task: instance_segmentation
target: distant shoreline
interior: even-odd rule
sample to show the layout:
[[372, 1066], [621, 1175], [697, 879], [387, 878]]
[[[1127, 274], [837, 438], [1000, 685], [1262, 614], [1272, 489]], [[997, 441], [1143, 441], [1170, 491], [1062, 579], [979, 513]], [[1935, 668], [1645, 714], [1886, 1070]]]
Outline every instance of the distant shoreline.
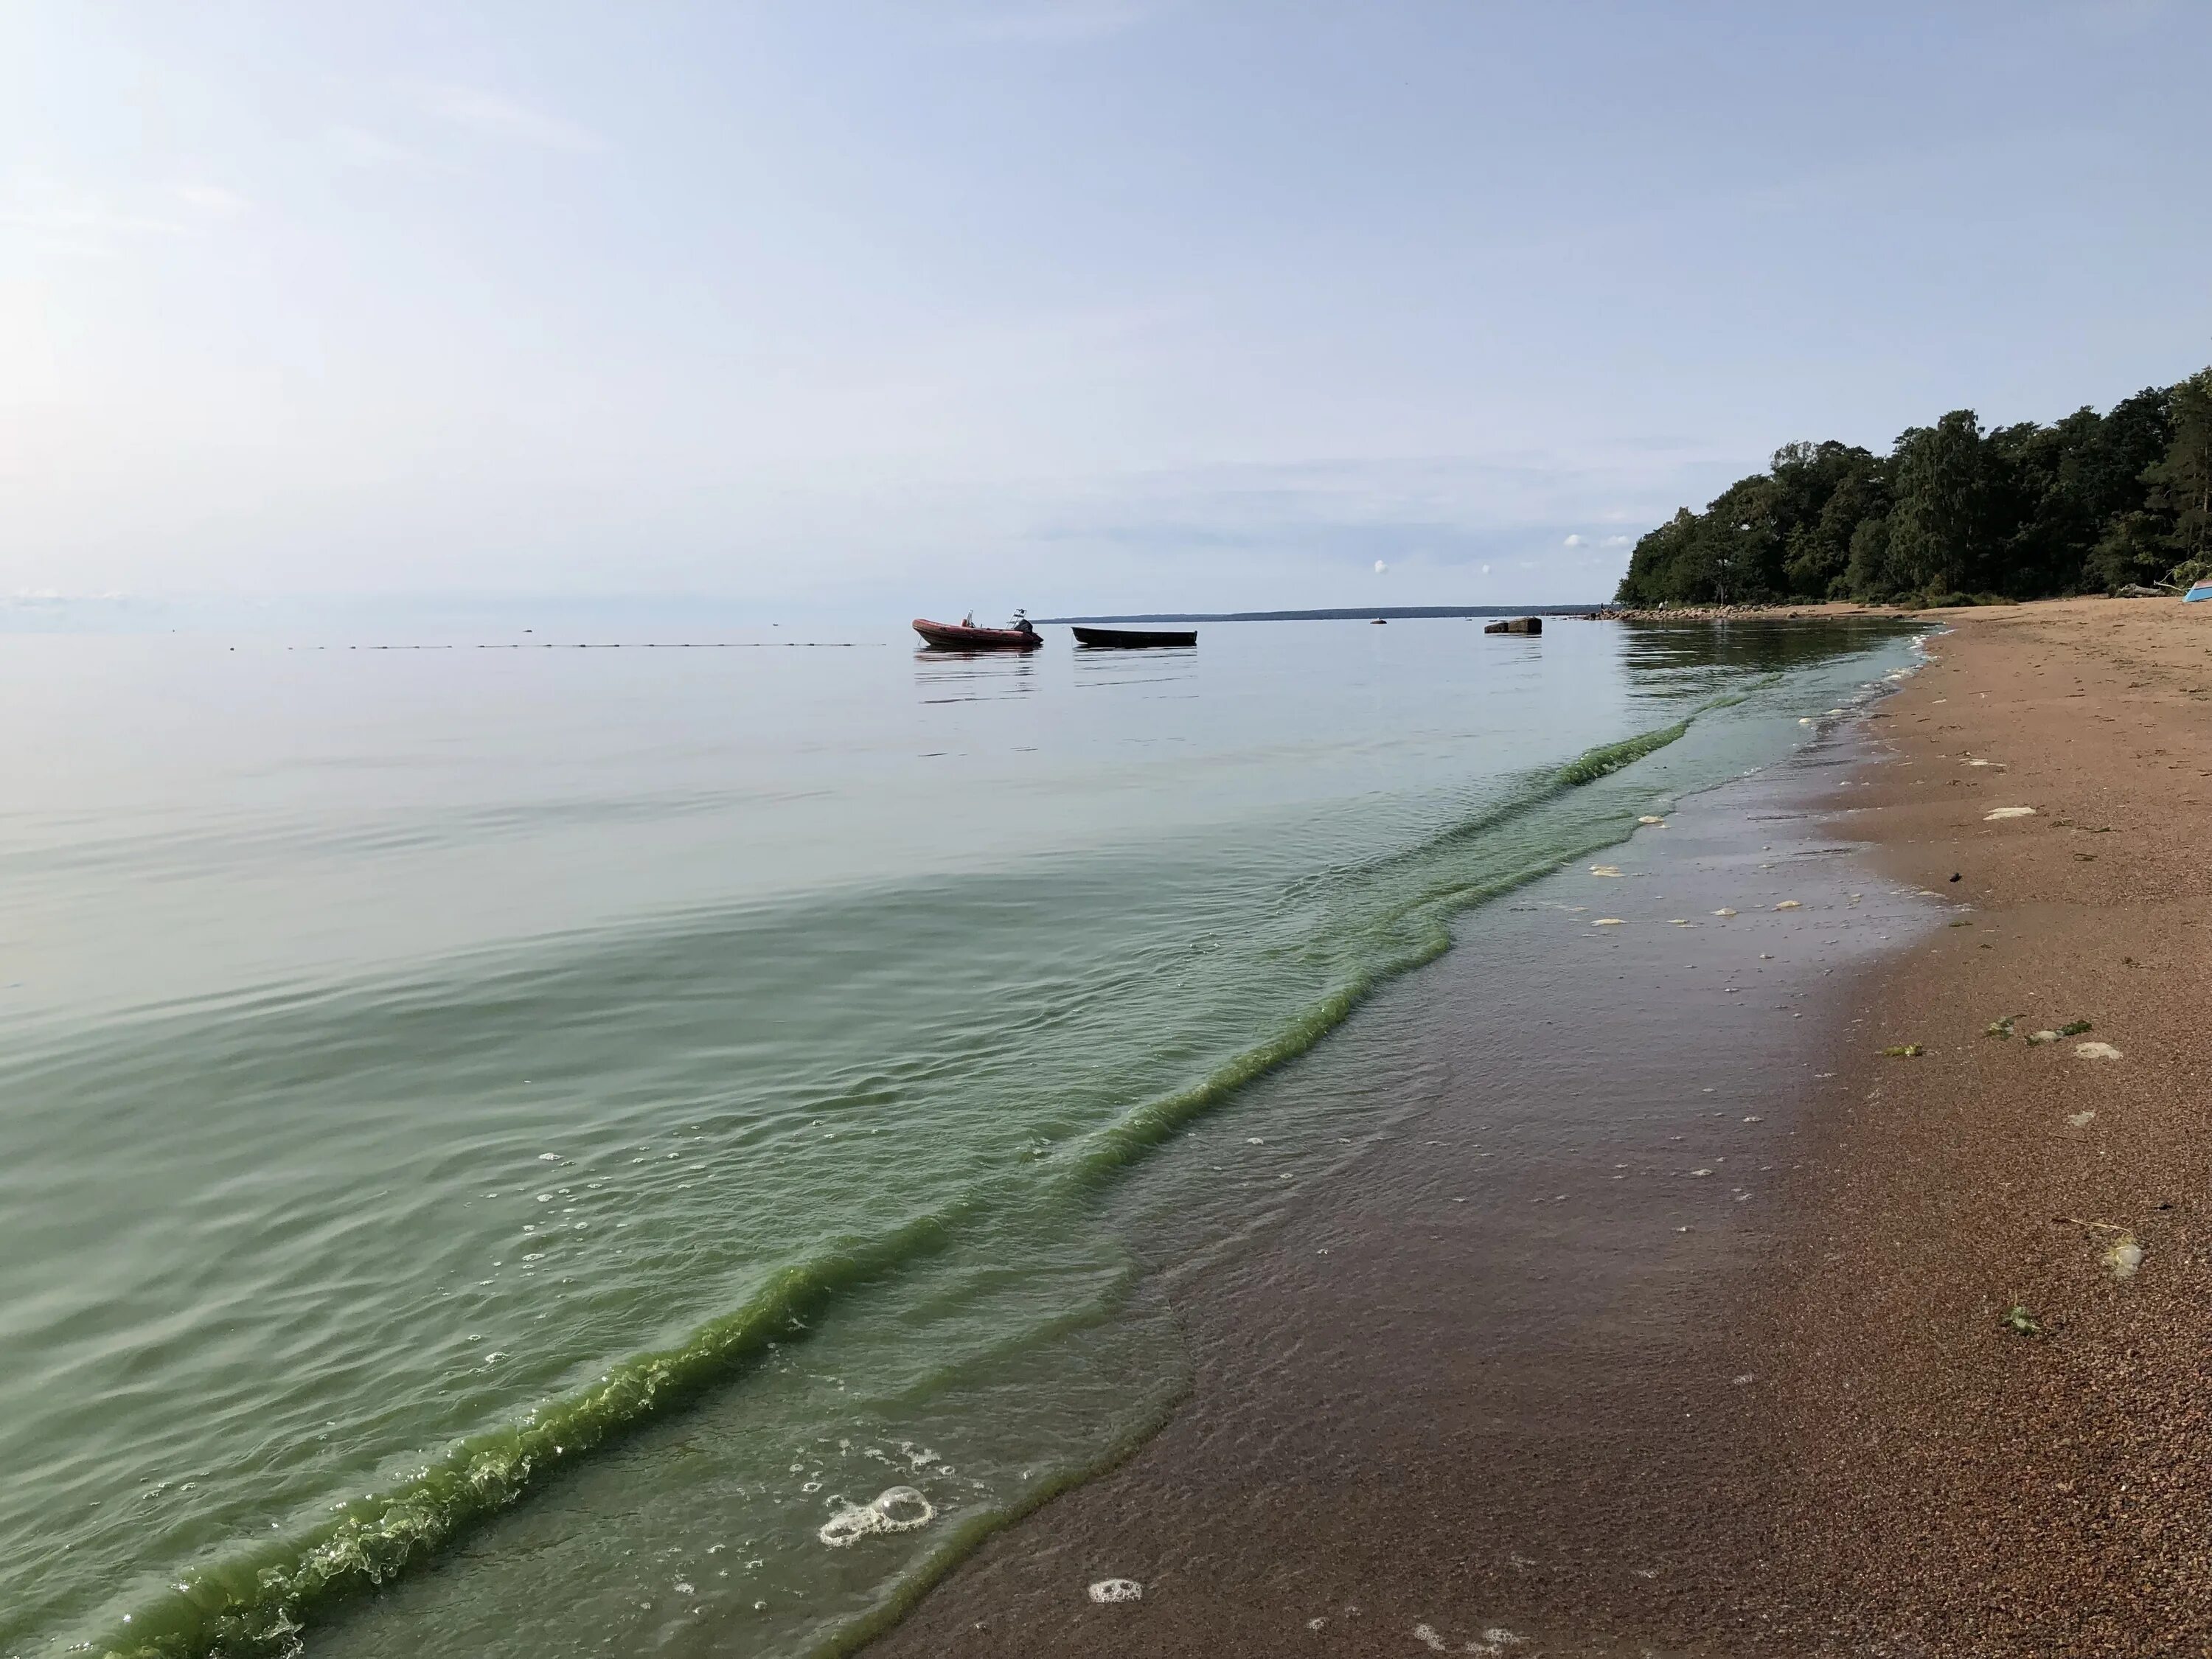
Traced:
[[1607, 609], [1602, 604], [1490, 606], [1383, 606], [1362, 609], [1336, 608], [1215, 613], [1152, 613], [1054, 617], [1034, 619], [1039, 625], [1176, 623], [1197, 623], [1492, 617], [1530, 615], [1562, 616], [1591, 615]]
[[1539, 616], [1591, 620], [1679, 623], [1726, 621], [1826, 620], [1842, 617], [1900, 617], [1917, 613], [1915, 607], [1847, 601], [1788, 601], [1757, 605], [1626, 606], [1612, 603], [1487, 606], [1388, 606], [1366, 609], [1337, 608], [1216, 613], [1169, 612], [1052, 617], [1034, 619], [1038, 625], [1071, 625], [1343, 620], [1461, 618], [1468, 619]]

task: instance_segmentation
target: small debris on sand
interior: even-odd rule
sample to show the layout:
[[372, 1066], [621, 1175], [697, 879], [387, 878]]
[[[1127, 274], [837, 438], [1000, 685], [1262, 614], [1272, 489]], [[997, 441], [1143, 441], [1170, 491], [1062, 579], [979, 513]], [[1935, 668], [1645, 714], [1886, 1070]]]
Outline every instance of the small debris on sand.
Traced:
[[1919, 1043], [1887, 1046], [1881, 1051], [1885, 1057], [1921, 1057], [1926, 1051]]
[[2124, 1280], [2133, 1276], [2142, 1263], [2145, 1252], [2131, 1234], [2124, 1235], [2102, 1254], [2100, 1260], [2115, 1279]]
[[1142, 1584], [1137, 1581], [1125, 1578], [1107, 1578], [1090, 1583], [1087, 1593], [1091, 1601], [1100, 1605], [1112, 1605], [1142, 1600]]
[[2027, 806], [2008, 806], [1996, 808], [1984, 815], [1984, 822], [1990, 822], [2017, 818], [2035, 815], [2036, 809]]
[[2119, 1060], [2124, 1056], [2116, 1047], [2104, 1042], [2093, 1042], [2078, 1044], [2075, 1050], [2076, 1057], [2087, 1060]]

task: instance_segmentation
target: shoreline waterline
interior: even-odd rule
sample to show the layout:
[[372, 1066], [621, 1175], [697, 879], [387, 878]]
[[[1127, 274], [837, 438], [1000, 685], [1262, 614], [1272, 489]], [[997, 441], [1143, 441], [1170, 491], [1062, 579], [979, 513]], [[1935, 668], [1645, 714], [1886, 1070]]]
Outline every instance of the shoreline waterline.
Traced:
[[[1938, 921], [1924, 899], [1865, 875], [1857, 854], [1823, 835], [1819, 792], [1865, 753], [1863, 735], [1848, 732], [1797, 759], [1680, 802], [1598, 870], [1559, 872], [1469, 929], [1446, 962], [1362, 1014], [1376, 1029], [1362, 1048], [1310, 1057], [1312, 1089], [1352, 1088], [1360, 1054], [1398, 1044], [1432, 1053], [1439, 1067], [1421, 1109], [1345, 1180], [1291, 1200], [1267, 1231], [1178, 1285], [1178, 1306], [1203, 1361], [1196, 1390], [1159, 1438], [1116, 1471], [994, 1540], [871, 1652], [980, 1652], [1250, 1651], [1322, 1628], [1382, 1645], [1427, 1628], [1456, 1648], [1503, 1628], [1542, 1653], [1680, 1632], [1637, 1624], [1639, 1599], [1695, 1597], [1718, 1563], [1743, 1566], [1759, 1540], [1711, 1522], [1756, 1471], [1735, 1429], [1762, 1367], [1747, 1310], [1792, 1182], [1796, 1138], [1838, 1086], [1821, 1065], [1844, 1016], [1831, 977], [1896, 955]], [[1142, 1602], [1101, 1608], [1086, 1604], [1073, 1565], [1145, 1583]], [[1531, 957], [1534, 938], [1572, 940], [1564, 958]], [[1141, 1232], [1162, 1218], [1137, 1200], [1122, 1218]], [[1593, 889], [1620, 928], [1589, 927]], [[1425, 1547], [1454, 1516], [1449, 1559]]]

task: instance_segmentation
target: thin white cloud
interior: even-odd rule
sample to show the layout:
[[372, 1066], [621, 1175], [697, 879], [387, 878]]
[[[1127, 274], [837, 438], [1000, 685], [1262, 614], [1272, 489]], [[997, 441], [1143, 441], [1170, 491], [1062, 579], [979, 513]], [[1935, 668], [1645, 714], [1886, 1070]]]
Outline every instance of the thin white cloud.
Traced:
[[1580, 548], [1584, 544], [1583, 537], [1577, 532], [1565, 537], [1563, 544], [1569, 548]]
[[602, 140], [586, 129], [488, 89], [440, 83], [423, 88], [424, 101], [434, 113], [453, 124], [500, 141], [571, 153], [592, 153], [605, 148]]

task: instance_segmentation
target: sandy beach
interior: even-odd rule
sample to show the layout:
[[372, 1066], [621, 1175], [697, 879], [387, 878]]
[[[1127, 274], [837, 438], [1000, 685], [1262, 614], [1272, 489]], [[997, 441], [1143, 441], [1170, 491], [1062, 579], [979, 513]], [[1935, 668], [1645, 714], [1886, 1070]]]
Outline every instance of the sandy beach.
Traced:
[[[2208, 1361], [2203, 1212], [2212, 1148], [2205, 1132], [2206, 845], [2212, 617], [2169, 601], [2083, 600], [1957, 615], [1932, 667], [1874, 717], [1897, 758], [1869, 771], [1849, 821], [1885, 870], [1956, 902], [1952, 925], [1865, 982], [1844, 1058], [1855, 1086], [1844, 1108], [1819, 1115], [1802, 1227], [1782, 1262], [1772, 1307], [1782, 1353], [1771, 1443], [1791, 1461], [1796, 1511], [1780, 1541], [1796, 1597], [1853, 1645], [1932, 1653], [2197, 1654], [2212, 1648], [2212, 1539], [2202, 1501], [2212, 1457], [2202, 1392]], [[2116, 1245], [2142, 1252], [2130, 1278], [2114, 1276]], [[2024, 1307], [2036, 1334], [1999, 1322]]]
[[[1419, 1030], [1433, 1060], [1434, 1096], [1393, 1143], [1224, 1256], [1165, 1285], [1196, 1360], [1194, 1393], [1175, 1420], [1123, 1464], [989, 1540], [871, 1653], [1763, 1655], [2198, 1654], [2212, 1647], [2201, 1205], [2212, 1167], [2201, 1038], [2212, 618], [2171, 602], [2082, 600], [1948, 614], [1927, 670], [1790, 767], [1688, 803], [1622, 850], [1618, 884], [1567, 872], [1465, 933], [1458, 951], [1375, 1011]], [[1583, 928], [1588, 950], [1545, 974], [1516, 972], [1528, 928]], [[1597, 930], [1576, 895], [1595, 886], [1620, 927]], [[1089, 1588], [1110, 1578], [1143, 1585], [1139, 1598], [1099, 1603]]]

